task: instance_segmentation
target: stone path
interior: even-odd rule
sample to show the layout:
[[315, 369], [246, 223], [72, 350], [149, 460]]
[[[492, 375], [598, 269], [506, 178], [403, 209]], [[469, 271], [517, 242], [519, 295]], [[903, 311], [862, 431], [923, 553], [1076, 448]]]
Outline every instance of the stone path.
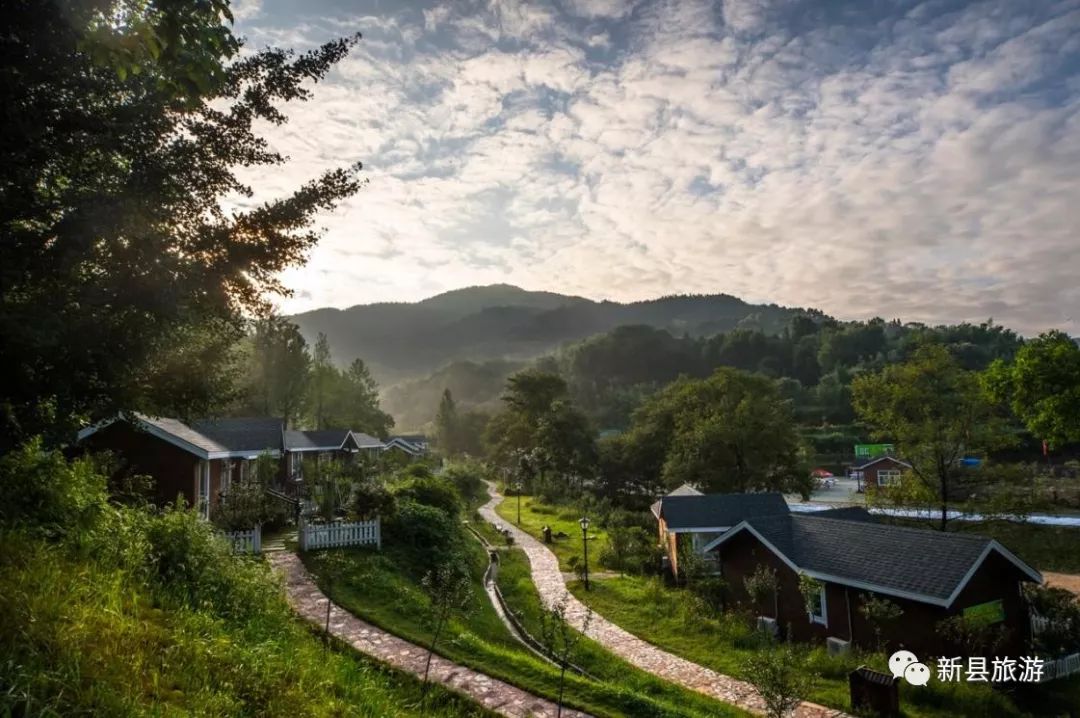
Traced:
[[[594, 612], [587, 632], [588, 636], [628, 662], [663, 679], [756, 713], [764, 713], [764, 706], [755, 689], [748, 683], [725, 675], [665, 651], [633, 635]], [[530, 562], [532, 577], [542, 601], [549, 606], [566, 596], [568, 619], [580, 630], [587, 609], [573, 594], [569, 594], [556, 556], [537, 539], [496, 514], [495, 508], [503, 499], [494, 485], [488, 483], [491, 499], [478, 511], [485, 520], [502, 525], [513, 533], [515, 543], [525, 551]], [[798, 718], [847, 718], [844, 712], [804, 701], [794, 715]]]
[[[432, 660], [429, 680], [465, 695], [498, 714], [512, 718], [554, 718], [558, 712], [556, 704], [499, 680], [454, 663], [437, 655]], [[359, 651], [418, 677], [423, 677], [427, 655], [427, 650], [362, 621], [333, 603], [331, 607], [330, 629], [333, 635], [343, 640]], [[310, 577], [300, 560], [293, 552], [281, 551], [268, 555], [269, 562], [285, 577], [287, 595], [291, 605], [301, 617], [320, 626], [325, 626], [327, 599]], [[568, 718], [589, 718], [588, 714], [563, 708], [562, 715]]]

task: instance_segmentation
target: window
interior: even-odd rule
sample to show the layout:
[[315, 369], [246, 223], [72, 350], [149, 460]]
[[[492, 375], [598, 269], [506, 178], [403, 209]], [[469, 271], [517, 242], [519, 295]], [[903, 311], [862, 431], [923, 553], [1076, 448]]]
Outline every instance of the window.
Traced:
[[822, 584], [816, 597], [812, 597], [810, 607], [809, 618], [812, 623], [827, 625], [826, 609], [826, 599], [825, 586]]
[[882, 469], [877, 471], [877, 485], [883, 487], [897, 485], [901, 482], [901, 471], [897, 469]]

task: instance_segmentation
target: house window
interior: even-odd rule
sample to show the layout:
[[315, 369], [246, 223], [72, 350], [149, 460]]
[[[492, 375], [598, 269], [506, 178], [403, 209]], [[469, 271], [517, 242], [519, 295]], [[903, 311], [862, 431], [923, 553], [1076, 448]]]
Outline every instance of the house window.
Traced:
[[825, 586], [822, 584], [816, 596], [811, 597], [810, 606], [809, 618], [812, 623], [827, 625], [826, 609], [827, 611]]
[[878, 486], [885, 487], [890, 486], [899, 485], [901, 480], [901, 471], [897, 469], [882, 469], [877, 472], [877, 482]]

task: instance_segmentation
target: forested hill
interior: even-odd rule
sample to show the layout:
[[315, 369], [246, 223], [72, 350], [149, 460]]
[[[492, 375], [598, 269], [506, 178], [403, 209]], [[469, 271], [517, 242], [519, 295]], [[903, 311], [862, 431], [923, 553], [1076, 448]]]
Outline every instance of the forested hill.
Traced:
[[341, 365], [361, 356], [382, 385], [425, 375], [455, 360], [526, 359], [539, 356], [568, 341], [574, 341], [624, 325], [648, 325], [670, 331], [673, 335], [707, 336], [739, 327], [778, 334], [796, 314], [814, 314], [818, 312], [767, 305], [753, 305], [726, 294], [674, 296], [633, 303], [603, 302], [546, 292], [534, 292], [508, 285], [491, 285], [450, 291], [416, 303], [388, 303], [359, 305], [344, 310], [325, 308], [292, 316], [308, 343], [314, 344], [319, 332], [327, 334], [334, 359]]

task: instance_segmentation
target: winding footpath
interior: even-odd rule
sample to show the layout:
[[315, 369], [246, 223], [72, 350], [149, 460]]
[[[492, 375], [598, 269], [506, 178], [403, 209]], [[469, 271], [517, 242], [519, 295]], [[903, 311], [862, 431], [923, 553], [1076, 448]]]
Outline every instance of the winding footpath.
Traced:
[[[755, 713], [764, 713], [764, 705], [756, 691], [751, 685], [665, 651], [633, 635], [594, 612], [588, 626], [587, 635], [613, 653], [635, 666], [663, 679]], [[504, 498], [490, 482], [488, 488], [491, 498], [478, 512], [485, 520], [503, 526], [512, 532], [516, 544], [524, 550], [530, 562], [532, 577], [543, 604], [551, 606], [566, 596], [568, 620], [580, 631], [587, 609], [573, 594], [569, 593], [556, 556], [537, 539], [500, 517], [495, 510]], [[798, 718], [847, 718], [844, 712], [804, 701], [794, 714]]]
[[[462, 666], [436, 655], [432, 660], [429, 680], [466, 696], [492, 711], [508, 718], [554, 718], [557, 713], [557, 704], [499, 680]], [[332, 634], [362, 653], [422, 679], [427, 658], [427, 649], [388, 633], [359, 619], [335, 604], [331, 604], [330, 630]], [[321, 591], [310, 577], [299, 558], [293, 552], [279, 551], [267, 554], [269, 561], [284, 577], [288, 599], [294, 610], [303, 618], [321, 627], [325, 625], [328, 598]], [[589, 718], [588, 714], [564, 708], [561, 714], [569, 718]]]

